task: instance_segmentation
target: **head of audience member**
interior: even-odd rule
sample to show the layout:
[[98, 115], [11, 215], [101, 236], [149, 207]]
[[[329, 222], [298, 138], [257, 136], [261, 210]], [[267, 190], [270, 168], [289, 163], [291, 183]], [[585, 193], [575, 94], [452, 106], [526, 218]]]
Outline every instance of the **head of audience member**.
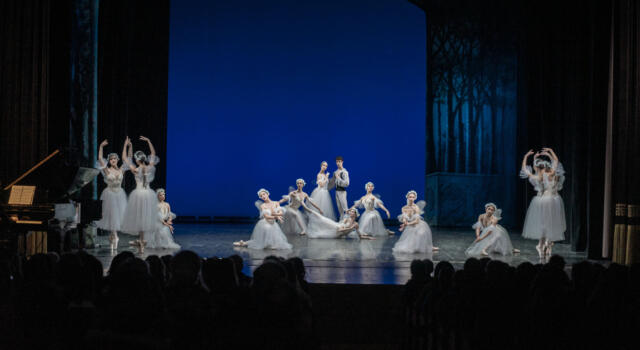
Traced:
[[164, 263], [161, 258], [156, 255], [149, 255], [145, 260], [149, 267], [149, 272], [151, 276], [156, 282], [160, 287], [164, 287], [166, 285], [167, 281], [166, 267]]
[[238, 277], [236, 273], [234, 264], [232, 260], [228, 258], [221, 259], [215, 257], [204, 260], [202, 268], [202, 276], [205, 283], [209, 290], [213, 294], [229, 294], [236, 290], [238, 286]]
[[178, 287], [192, 286], [197, 283], [202, 261], [198, 255], [195, 252], [187, 250], [182, 250], [173, 257], [171, 263], [171, 279], [168, 283], [172, 286], [180, 286]]

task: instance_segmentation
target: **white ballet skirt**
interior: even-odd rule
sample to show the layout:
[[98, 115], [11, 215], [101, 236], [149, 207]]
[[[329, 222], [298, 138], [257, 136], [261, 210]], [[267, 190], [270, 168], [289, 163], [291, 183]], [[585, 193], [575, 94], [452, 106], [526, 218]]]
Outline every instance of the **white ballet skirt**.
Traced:
[[322, 215], [334, 221], [336, 220], [336, 217], [331, 196], [328, 190], [328, 182], [327, 175], [323, 174], [319, 174], [318, 177], [317, 187], [313, 191], [310, 196], [311, 200], [322, 210]]
[[369, 197], [363, 201], [362, 199], [355, 202], [354, 207], [364, 207], [365, 209], [359, 220], [359, 232], [372, 236], [388, 236], [388, 232], [385, 226], [381, 216], [377, 210], [376, 210], [383, 202], [377, 198], [373, 197]]
[[145, 235], [146, 247], [151, 248], [176, 249], [181, 249], [180, 245], [176, 244], [173, 239], [173, 235], [169, 227], [163, 224], [164, 221], [171, 219], [172, 221], [177, 216], [169, 210], [169, 206], [162, 203], [158, 203], [157, 224], [157, 229], [148, 235]]
[[[247, 247], [251, 249], [267, 249], [282, 250], [291, 249], [292, 245], [288, 243], [287, 239], [280, 227], [274, 220], [268, 220], [263, 216], [267, 215], [271, 215], [271, 210], [265, 208], [261, 213], [260, 219], [253, 230], [250, 240], [246, 241]], [[282, 208], [278, 208], [277, 211], [282, 213]]]
[[289, 204], [283, 208], [284, 212], [284, 217], [283, 215], [284, 222], [280, 223], [281, 230], [286, 234], [299, 234], [306, 230], [306, 220], [305, 216], [299, 209], [302, 204], [301, 202], [295, 194], [290, 194], [290, 195], [283, 197], [289, 199]]
[[564, 234], [566, 227], [565, 213], [563, 201], [558, 192], [562, 187], [564, 178], [561, 164], [555, 172], [559, 175], [558, 179], [550, 179], [545, 172], [541, 182], [535, 177], [529, 177], [529, 180], [537, 192], [537, 194], [531, 201], [527, 211], [523, 228], [522, 235], [524, 238], [537, 240], [543, 237], [550, 241], [561, 241], [565, 239]]
[[401, 236], [392, 249], [393, 253], [424, 253], [433, 251], [432, 234], [429, 226], [419, 214], [415, 214], [408, 216], [404, 213], [397, 218], [401, 222], [410, 222], [416, 220], [416, 219], [420, 221], [414, 225], [406, 225]]
[[472, 226], [473, 230], [479, 227], [481, 228], [480, 237], [481, 237], [491, 231], [490, 235], [478, 242], [474, 242], [465, 252], [466, 254], [471, 256], [482, 255], [482, 251], [485, 250], [487, 254], [495, 253], [503, 255], [512, 255], [514, 249], [507, 231], [501, 225], [495, 224], [491, 224], [485, 228], [480, 221], [479, 221]]
[[[338, 238], [339, 234], [338, 231], [346, 227], [347, 227], [349, 218], [346, 218], [339, 222], [336, 222], [314, 211], [310, 211], [309, 220], [307, 227], [307, 236], [310, 238]], [[347, 237], [354, 238], [359, 238], [359, 237], [355, 229], [346, 235]]]
[[149, 232], [157, 230], [158, 210], [158, 203], [157, 196], [154, 190], [149, 187], [150, 183], [154, 180], [155, 172], [155, 166], [158, 162], [158, 157], [152, 157], [144, 175], [138, 167], [138, 171], [135, 175], [136, 187], [130, 194], [121, 228], [122, 232], [133, 235], [137, 235], [141, 232]]
[[95, 167], [101, 171], [104, 181], [107, 186], [102, 192], [100, 198], [102, 202], [102, 218], [95, 222], [98, 228], [109, 231], [119, 231], [124, 217], [127, 204], [127, 197], [125, 192], [121, 185], [124, 177], [124, 172], [129, 168], [123, 165], [120, 169], [116, 170], [106, 167], [107, 161], [103, 158], [101, 162], [97, 162]]

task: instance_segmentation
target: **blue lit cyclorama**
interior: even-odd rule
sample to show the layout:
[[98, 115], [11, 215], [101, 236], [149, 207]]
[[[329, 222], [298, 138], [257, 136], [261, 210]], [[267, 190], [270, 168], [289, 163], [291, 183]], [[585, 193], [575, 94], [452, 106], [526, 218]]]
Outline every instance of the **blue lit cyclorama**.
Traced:
[[424, 198], [425, 166], [425, 42], [425, 13], [407, 1], [387, 0], [333, 0], [316, 2], [293, 0], [258, 0], [236, 1], [182, 0], [171, 2], [168, 125], [168, 152], [163, 160], [167, 162], [167, 195], [174, 211], [183, 215], [216, 215], [257, 216], [258, 212], [254, 205], [259, 187], [270, 189], [272, 199], [280, 199], [299, 177], [307, 180], [306, 193], [312, 193], [321, 161], [328, 160], [332, 172], [335, 168], [335, 156], [342, 155], [351, 177], [348, 197], [350, 204], [365, 193], [364, 184], [371, 180], [393, 216], [399, 214], [408, 190], [415, 189]]

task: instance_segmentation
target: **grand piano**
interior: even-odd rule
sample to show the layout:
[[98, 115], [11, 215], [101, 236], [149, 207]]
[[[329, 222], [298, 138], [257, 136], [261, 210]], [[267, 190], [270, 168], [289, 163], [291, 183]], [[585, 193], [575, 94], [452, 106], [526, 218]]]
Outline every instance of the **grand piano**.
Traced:
[[[98, 175], [99, 170], [78, 166], [74, 155], [69, 152], [65, 154], [57, 149], [15, 180], [0, 188], [0, 243], [9, 249], [26, 252], [28, 244], [38, 244], [38, 253], [49, 250], [65, 250], [72, 248], [84, 248], [83, 237], [84, 227], [101, 216], [101, 204], [100, 200], [86, 199], [87, 195], [82, 196], [82, 189]], [[64, 233], [75, 229], [79, 237], [77, 246], [66, 244], [64, 249]], [[51, 247], [47, 250], [47, 240], [57, 242]], [[63, 237], [55, 239], [60, 232]]]

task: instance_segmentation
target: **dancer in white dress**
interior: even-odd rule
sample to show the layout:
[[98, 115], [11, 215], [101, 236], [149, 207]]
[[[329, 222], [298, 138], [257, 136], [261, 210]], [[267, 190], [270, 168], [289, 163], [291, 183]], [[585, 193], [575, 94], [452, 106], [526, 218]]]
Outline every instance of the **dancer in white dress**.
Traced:
[[[564, 240], [564, 233], [566, 229], [566, 224], [563, 200], [558, 193], [562, 188], [564, 181], [564, 170], [554, 151], [549, 148], [543, 148], [541, 152], [536, 153], [534, 157], [534, 169], [527, 165], [527, 159], [534, 152], [530, 150], [524, 157], [520, 176], [529, 180], [538, 194], [531, 201], [526, 216], [522, 234], [524, 238], [537, 239], [539, 242], [536, 248], [540, 257], [550, 256], [554, 242]], [[550, 161], [538, 157], [540, 156], [549, 157]]]
[[362, 235], [379, 236], [393, 235], [394, 231], [387, 230], [380, 215], [376, 208], [380, 208], [386, 212], [388, 218], [390, 218], [390, 213], [384, 206], [382, 201], [372, 194], [372, 192], [375, 188], [373, 182], [368, 182], [365, 187], [367, 193], [353, 204], [352, 209], [355, 209], [362, 206], [366, 211], [361, 215], [359, 222], [359, 229]]
[[305, 235], [307, 232], [306, 220], [299, 208], [304, 205], [306, 201], [317, 209], [322, 214], [323, 214], [322, 210], [311, 200], [307, 193], [303, 192], [302, 189], [307, 183], [302, 179], [297, 179], [296, 182], [297, 190], [291, 190], [288, 195], [284, 196], [279, 202], [280, 205], [284, 202], [290, 202], [284, 209], [284, 221], [281, 226], [282, 231], [286, 234], [296, 234]]
[[497, 208], [494, 203], [487, 203], [485, 206], [485, 213], [478, 216], [478, 221], [471, 227], [475, 229], [476, 239], [471, 246], [467, 249], [465, 253], [470, 256], [479, 255], [487, 256], [493, 253], [504, 255], [510, 255], [521, 252], [517, 249], [514, 249], [508, 234], [505, 228], [497, 223], [501, 218], [502, 210]]
[[356, 209], [352, 208], [347, 211], [347, 215], [339, 222], [336, 222], [307, 207], [306, 208], [309, 212], [308, 237], [311, 238], [340, 238], [344, 237], [368, 239], [374, 239], [373, 237], [361, 234], [359, 231], [359, 225], [357, 221], [358, 213]]
[[258, 190], [258, 197], [263, 201], [257, 201], [256, 204], [260, 212], [260, 219], [254, 228], [250, 240], [246, 241], [241, 240], [233, 243], [234, 246], [243, 247], [247, 247], [251, 249], [267, 249], [282, 250], [293, 248], [288, 242], [286, 237], [279, 226], [276, 221], [283, 222], [283, 211], [278, 202], [269, 200], [269, 192], [265, 189]]
[[172, 221], [176, 216], [171, 210], [170, 204], [166, 202], [166, 191], [161, 188], [156, 190], [158, 202], [157, 229], [149, 234], [147, 238], [147, 247], [150, 248], [177, 249], [181, 249], [180, 245], [176, 244], [172, 237], [174, 230]]
[[[117, 249], [119, 240], [117, 232], [120, 231], [127, 204], [127, 197], [122, 185], [125, 171], [129, 169], [125, 162], [121, 167], [118, 166], [119, 158], [116, 153], [108, 153], [106, 161], [103, 157], [103, 147], [109, 144], [105, 139], [99, 146], [98, 159], [96, 162], [96, 168], [100, 170], [103, 176], [104, 181], [107, 186], [102, 192], [100, 198], [102, 202], [102, 219], [96, 222], [97, 227], [110, 232], [109, 238], [111, 251]], [[126, 153], [126, 144], [122, 153]]]
[[406, 194], [407, 204], [402, 209], [402, 214], [397, 218], [401, 223], [400, 229], [403, 233], [392, 249], [393, 253], [423, 253], [440, 250], [432, 245], [432, 233], [429, 226], [422, 217], [424, 207], [426, 203], [422, 200], [416, 204], [417, 195], [416, 191], [411, 190]]
[[317, 187], [313, 191], [310, 196], [311, 200], [320, 208], [324, 216], [334, 221], [336, 220], [336, 216], [334, 212], [333, 203], [330, 194], [328, 190], [328, 185], [330, 180], [330, 176], [327, 170], [328, 165], [326, 161], [321, 162], [321, 168], [317, 176]]
[[[133, 235], [138, 235], [139, 239], [130, 243], [138, 247], [140, 252], [143, 252], [145, 244], [144, 236], [146, 232], [154, 231], [157, 227], [158, 207], [158, 203], [156, 193], [149, 187], [155, 176], [155, 166], [160, 161], [150, 140], [144, 136], [140, 136], [140, 140], [147, 142], [150, 152], [148, 158], [141, 150], [134, 153], [135, 165], [131, 159], [125, 157], [125, 152], [123, 152], [124, 161], [134, 174], [136, 183], [136, 188], [130, 193], [124, 218], [122, 224], [121, 231]], [[128, 146], [130, 149], [129, 153], [132, 153], [132, 147], [131, 140], [127, 137], [125, 144], [125, 150]]]

